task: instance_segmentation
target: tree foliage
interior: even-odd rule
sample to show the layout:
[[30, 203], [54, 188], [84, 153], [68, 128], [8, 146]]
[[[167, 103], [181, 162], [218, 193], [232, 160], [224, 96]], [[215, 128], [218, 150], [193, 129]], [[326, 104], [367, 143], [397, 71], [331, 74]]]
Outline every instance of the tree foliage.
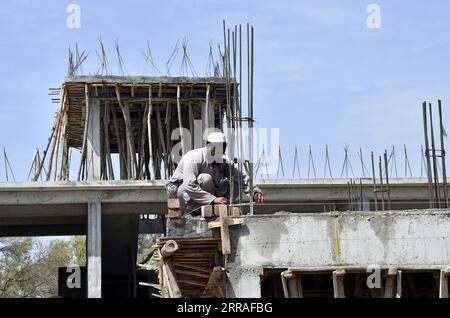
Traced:
[[84, 237], [73, 237], [69, 240], [64, 240], [56, 239], [49, 241], [36, 238], [28, 238], [0, 238], [0, 298], [11, 297], [18, 298], [33, 297], [31, 298], [49, 297], [53, 297], [57, 296], [58, 274], [58, 267], [64, 267], [73, 264], [83, 266], [85, 262], [85, 241]]

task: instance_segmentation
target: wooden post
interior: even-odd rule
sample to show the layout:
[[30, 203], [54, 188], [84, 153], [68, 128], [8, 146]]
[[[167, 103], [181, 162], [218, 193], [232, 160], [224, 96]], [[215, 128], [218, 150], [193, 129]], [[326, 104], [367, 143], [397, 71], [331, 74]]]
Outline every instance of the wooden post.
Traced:
[[114, 180], [114, 173], [111, 156], [110, 144], [109, 135], [110, 113], [110, 108], [108, 107], [108, 103], [109, 102], [105, 101], [104, 125], [104, 132], [105, 152], [106, 160], [108, 168], [108, 179], [110, 180]]
[[385, 278], [386, 282], [385, 283], [384, 294], [384, 298], [394, 298], [394, 295], [396, 295], [397, 288], [396, 284], [397, 270], [396, 268], [389, 268], [387, 274]]
[[128, 166], [126, 162], [125, 151], [124, 151], [118, 126], [118, 124], [116, 112], [114, 108], [112, 108], [111, 111], [112, 116], [113, 120], [115, 136], [116, 138], [119, 155], [120, 165], [120, 178], [125, 180], [125, 176], [128, 175]]
[[101, 158], [100, 123], [100, 101], [97, 99], [92, 99], [90, 103], [89, 112], [89, 119], [87, 135], [86, 157], [86, 161], [88, 174], [88, 179], [93, 180], [100, 180], [101, 176]]
[[442, 269], [440, 275], [440, 281], [439, 294], [439, 298], [449, 298], [449, 287], [448, 283], [449, 277], [448, 278], [449, 273], [444, 269]]
[[180, 131], [181, 143], [182, 153], [184, 156], [185, 152], [186, 148], [185, 148], [183, 131], [182, 118], [181, 108], [180, 99], [180, 85], [177, 85], [177, 108], [179, 127]]
[[225, 255], [231, 255], [231, 245], [230, 241], [229, 228], [225, 218], [222, 214], [219, 218], [220, 220], [221, 245], [222, 249], [222, 254]]
[[341, 269], [342, 270], [337, 270], [333, 271], [333, 284], [334, 294], [334, 298], [345, 298], [344, 284], [344, 280], [345, 270]]
[[397, 272], [397, 279], [396, 294], [396, 298], [401, 298], [402, 294], [402, 272], [403, 271], [399, 270]]
[[165, 120], [166, 126], [166, 150], [168, 154], [167, 160], [168, 160], [166, 169], [166, 173], [169, 177], [171, 175], [172, 167], [171, 146], [171, 117], [172, 107], [170, 103], [171, 102], [167, 102], [166, 111], [166, 116]]
[[149, 164], [151, 171], [151, 180], [155, 179], [156, 170], [154, 165], [153, 156], [153, 148], [152, 131], [151, 119], [153, 110], [152, 97], [152, 86], [150, 83], [149, 87], [148, 98], [148, 105], [147, 124], [147, 128], [149, 147]]
[[116, 85], [116, 96], [120, 107], [122, 111], [125, 124], [126, 139], [127, 151], [128, 155], [129, 165], [131, 165], [131, 174], [127, 175], [129, 179], [134, 179], [137, 168], [137, 164], [135, 158], [136, 151], [135, 150], [134, 138], [131, 125], [131, 120], [129, 110], [127, 103], [122, 103], [120, 95], [119, 85]]
[[145, 163], [144, 165], [145, 157], [145, 139], [147, 132], [148, 134], [147, 129], [148, 118], [149, 106], [146, 102], [144, 112], [141, 125], [142, 125], [141, 133], [140, 137], [141, 137], [140, 143], [140, 147], [139, 172], [140, 179], [145, 179], [145, 172], [144, 174], [145, 168], [144, 170]]
[[286, 271], [284, 275], [287, 280], [287, 284], [289, 293], [289, 298], [303, 298], [303, 293], [301, 281], [301, 276], [300, 274], [296, 274], [290, 271]]
[[[157, 120], [158, 134], [160, 141], [160, 147], [162, 147], [162, 152], [164, 155], [164, 164], [166, 165], [167, 160], [166, 159], [167, 155], [166, 144], [164, 140], [164, 137], [162, 123], [160, 112], [160, 107], [159, 105], [156, 109], [156, 116]], [[162, 159], [159, 156], [158, 155], [158, 160]], [[160, 167], [159, 166], [158, 171], [160, 171]], [[168, 177], [167, 175], [166, 178]]]
[[83, 135], [83, 139], [81, 151], [81, 155], [79, 168], [78, 173], [78, 180], [82, 179], [81, 178], [82, 167], [83, 167], [86, 157], [86, 149], [87, 135], [89, 120], [89, 88], [87, 84], [85, 86], [85, 105], [86, 103], [85, 112], [85, 122]]

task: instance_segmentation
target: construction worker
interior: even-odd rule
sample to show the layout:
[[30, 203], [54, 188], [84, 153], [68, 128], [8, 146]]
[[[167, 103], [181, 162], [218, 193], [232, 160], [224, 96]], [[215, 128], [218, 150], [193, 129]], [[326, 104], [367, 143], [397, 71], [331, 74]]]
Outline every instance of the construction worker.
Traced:
[[[239, 180], [241, 180], [241, 189], [249, 197], [250, 191], [248, 182], [249, 178], [244, 173], [240, 173], [235, 167], [226, 160], [225, 151], [227, 145], [225, 135], [221, 132], [214, 132], [209, 134], [206, 146], [201, 148], [195, 149], [188, 152], [182, 157], [174, 173], [166, 185], [167, 192], [169, 198], [178, 198], [180, 202], [180, 208], [183, 214], [198, 211], [200, 207], [204, 205], [223, 204], [229, 204], [230, 196], [230, 168], [233, 175], [234, 185], [234, 194], [233, 199], [237, 198], [239, 194]], [[252, 200], [257, 203], [262, 203], [264, 199], [262, 192], [258, 187], [254, 186], [252, 193]]]

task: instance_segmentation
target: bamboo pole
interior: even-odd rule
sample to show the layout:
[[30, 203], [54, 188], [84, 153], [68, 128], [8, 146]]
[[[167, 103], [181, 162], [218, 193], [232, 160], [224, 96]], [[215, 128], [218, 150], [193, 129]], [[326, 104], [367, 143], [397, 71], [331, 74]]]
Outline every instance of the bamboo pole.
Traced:
[[180, 95], [180, 85], [177, 85], [177, 108], [179, 127], [180, 131], [181, 143], [182, 153], [184, 156], [185, 152], [184, 137], [183, 133], [182, 116], [181, 112]]
[[131, 125], [131, 121], [129, 112], [129, 108], [127, 103], [122, 103], [120, 96], [119, 86], [116, 84], [116, 96], [120, 107], [122, 111], [125, 123], [126, 142], [127, 146], [129, 163], [131, 166], [130, 172], [131, 174], [127, 177], [133, 179], [135, 176], [135, 171], [137, 170], [137, 166], [135, 160], [135, 148]]
[[114, 109], [113, 108], [111, 112], [113, 119], [114, 129], [116, 137], [118, 150], [119, 152], [120, 167], [121, 173], [120, 172], [121, 179], [122, 179], [126, 178], [125, 173], [128, 177], [128, 166], [125, 160], [127, 160], [126, 159], [122, 143], [121, 144], [121, 139], [118, 127], [117, 115]]
[[140, 151], [140, 158], [139, 163], [140, 161], [139, 170], [139, 174], [141, 179], [145, 179], [144, 167], [145, 153], [145, 139], [147, 131], [147, 121], [149, 109], [149, 106], [147, 102], [145, 105], [144, 113], [142, 118], [141, 127], [141, 136], [140, 134], [141, 139], [140, 144], [141, 144]]
[[110, 111], [108, 101], [105, 101], [105, 106], [103, 122], [104, 120], [104, 135], [105, 151], [106, 161], [108, 168], [108, 178], [109, 180], [113, 180], [115, 179], [111, 156], [110, 141], [109, 133], [110, 115]]
[[172, 168], [171, 139], [171, 122], [172, 110], [172, 106], [169, 101], [168, 103], [167, 101], [166, 114], [166, 121], [165, 119], [166, 127], [166, 149], [168, 154], [167, 161], [168, 159], [167, 166], [167, 175], [170, 176], [171, 174]]
[[[156, 109], [157, 124], [158, 128], [158, 133], [160, 144], [160, 145], [162, 148], [162, 154], [163, 152], [165, 157], [167, 154], [166, 145], [164, 140], [164, 136], [162, 126], [162, 124], [160, 112], [160, 107], [159, 105]], [[159, 146], [158, 148], [160, 148]], [[166, 163], [166, 160], [165, 161]]]
[[81, 156], [80, 163], [78, 171], [78, 175], [77, 180], [80, 181], [82, 169], [84, 170], [84, 168], [83, 167], [86, 155], [86, 151], [87, 135], [89, 119], [89, 88], [87, 84], [85, 86], [85, 101], [86, 105], [85, 110], [85, 122], [84, 129], [82, 146], [81, 151]]
[[153, 156], [153, 146], [151, 132], [152, 132], [151, 119], [153, 109], [152, 98], [152, 86], [150, 83], [149, 87], [148, 98], [148, 104], [149, 108], [147, 116], [147, 128], [149, 147], [149, 165], [152, 170], [151, 176], [151, 180], [155, 179], [156, 170], [154, 165]]

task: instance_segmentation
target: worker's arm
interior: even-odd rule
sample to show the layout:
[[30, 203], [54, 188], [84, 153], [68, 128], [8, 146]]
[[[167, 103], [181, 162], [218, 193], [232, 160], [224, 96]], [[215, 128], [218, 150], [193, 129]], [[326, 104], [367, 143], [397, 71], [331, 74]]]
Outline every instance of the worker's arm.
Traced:
[[198, 175], [198, 165], [192, 160], [185, 160], [183, 168], [183, 182], [186, 184], [184, 189], [191, 199], [197, 203], [203, 205], [207, 205], [212, 204], [216, 197], [212, 194], [202, 189], [199, 184], [197, 179]]

